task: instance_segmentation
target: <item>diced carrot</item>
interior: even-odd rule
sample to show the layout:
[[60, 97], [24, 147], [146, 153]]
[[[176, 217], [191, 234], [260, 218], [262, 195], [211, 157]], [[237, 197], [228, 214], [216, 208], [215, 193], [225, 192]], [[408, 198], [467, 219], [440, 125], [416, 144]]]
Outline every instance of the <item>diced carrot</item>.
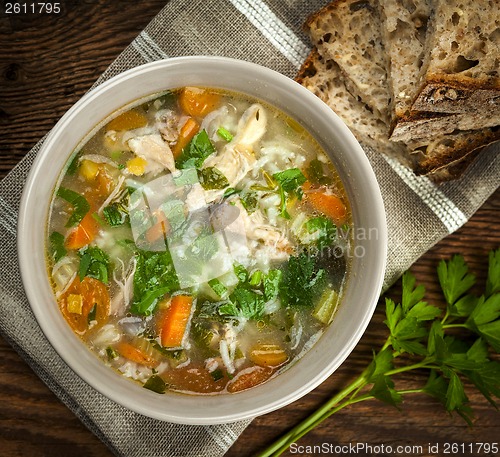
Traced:
[[203, 89], [192, 87], [186, 87], [181, 92], [179, 96], [179, 104], [184, 111], [191, 116], [199, 117], [204, 116], [215, 109], [220, 101], [220, 96], [217, 94]]
[[119, 354], [131, 361], [153, 368], [160, 364], [155, 359], [144, 351], [137, 347], [127, 342], [121, 341], [115, 348]]
[[176, 160], [181, 154], [183, 149], [188, 145], [191, 140], [199, 130], [199, 125], [193, 118], [189, 118], [182, 127], [177, 141], [172, 150], [172, 154]]
[[[59, 300], [59, 306], [64, 317], [72, 329], [78, 334], [82, 335], [89, 329], [89, 315], [95, 305], [95, 319], [98, 327], [105, 323], [109, 314], [110, 304], [110, 300], [109, 293], [105, 284], [95, 278], [85, 277], [82, 282], [77, 276]], [[78, 296], [81, 301], [81, 309], [74, 309], [72, 301]]]
[[288, 356], [284, 350], [279, 346], [275, 344], [259, 344], [251, 350], [249, 357], [251, 361], [257, 365], [265, 367], [277, 367], [283, 364], [288, 360]]
[[161, 340], [162, 346], [172, 348], [181, 347], [185, 332], [188, 325], [191, 314], [193, 299], [191, 296], [185, 295], [177, 295], [172, 297], [170, 305], [166, 311], [164, 317], [161, 327]]
[[345, 220], [347, 212], [345, 205], [339, 197], [333, 194], [329, 194], [319, 189], [315, 190], [306, 191], [304, 200], [310, 204], [314, 209], [333, 220], [334, 224], [341, 225]]
[[254, 366], [253, 368], [243, 371], [234, 378], [227, 386], [227, 390], [232, 393], [239, 392], [256, 386], [266, 381], [270, 378], [273, 373], [273, 369], [269, 367]]
[[118, 131], [123, 130], [129, 130], [138, 128], [143, 127], [147, 125], [147, 118], [142, 114], [134, 110], [129, 110], [118, 116], [107, 124], [106, 130], [114, 130]]
[[160, 239], [164, 239], [170, 230], [170, 225], [165, 215], [162, 211], [158, 211], [154, 213], [156, 222], [148, 229], [145, 234], [146, 240], [150, 243], [154, 243]]
[[99, 225], [92, 215], [94, 211], [90, 210], [83, 218], [79, 224], [69, 232], [64, 244], [67, 249], [75, 250], [83, 247], [89, 244], [94, 239], [97, 234], [99, 229]]

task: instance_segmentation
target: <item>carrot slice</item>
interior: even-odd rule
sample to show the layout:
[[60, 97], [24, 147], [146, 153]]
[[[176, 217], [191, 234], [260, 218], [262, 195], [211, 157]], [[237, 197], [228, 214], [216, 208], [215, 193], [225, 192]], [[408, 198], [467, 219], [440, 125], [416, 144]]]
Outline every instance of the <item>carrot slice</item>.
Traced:
[[135, 129], [146, 126], [147, 124], [147, 118], [143, 115], [136, 111], [131, 110], [121, 114], [107, 124], [106, 130], [117, 130], [115, 131]]
[[89, 244], [94, 239], [98, 232], [99, 226], [97, 222], [92, 215], [93, 211], [91, 210], [84, 216], [79, 225], [70, 231], [66, 239], [64, 244], [67, 249], [76, 250], [81, 248]]
[[320, 190], [305, 191], [305, 201], [309, 203], [313, 208], [331, 219], [338, 225], [342, 224], [345, 220], [347, 212], [345, 205], [339, 197], [333, 194], [328, 194]]
[[161, 327], [161, 340], [162, 346], [171, 348], [180, 347], [188, 324], [190, 319], [192, 307], [193, 299], [191, 296], [185, 295], [177, 295], [172, 298], [169, 308], [166, 310]]
[[220, 100], [220, 95], [199, 88], [191, 87], [186, 87], [181, 92], [179, 96], [179, 103], [182, 109], [188, 114], [192, 116], [199, 117], [204, 116], [215, 109]]
[[[94, 278], [86, 277], [81, 282], [78, 276], [77, 276], [59, 300], [59, 306], [64, 317], [72, 329], [78, 334], [82, 335], [89, 329], [89, 313], [95, 308], [95, 315], [92, 320], [95, 320], [99, 326], [106, 322], [110, 308], [110, 297], [106, 285]], [[82, 305], [80, 312], [75, 312], [71, 305], [71, 300], [76, 296], [81, 297]]]
[[172, 147], [172, 153], [175, 159], [176, 159], [181, 155], [182, 151], [189, 143], [194, 136], [199, 130], [199, 125], [193, 118], [189, 118], [182, 127], [176, 144]]
[[129, 343], [121, 341], [116, 347], [116, 349], [120, 355], [132, 361], [152, 368], [156, 367], [159, 363], [152, 357], [140, 349], [133, 345]]
[[162, 211], [158, 211], [154, 213], [156, 222], [148, 229], [145, 234], [146, 240], [150, 243], [154, 243], [160, 239], [164, 239], [170, 230], [170, 225], [166, 217]]

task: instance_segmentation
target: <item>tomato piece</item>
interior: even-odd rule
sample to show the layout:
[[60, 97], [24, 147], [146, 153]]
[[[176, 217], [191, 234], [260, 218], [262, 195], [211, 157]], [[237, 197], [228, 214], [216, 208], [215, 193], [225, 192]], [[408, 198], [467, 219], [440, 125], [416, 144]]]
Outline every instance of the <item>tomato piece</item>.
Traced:
[[[59, 300], [59, 306], [64, 317], [74, 332], [80, 335], [84, 335], [89, 328], [89, 315], [95, 305], [95, 316], [96, 326], [101, 326], [106, 322], [110, 311], [110, 297], [106, 285], [100, 281], [94, 278], [86, 277], [81, 282], [78, 276], [77, 276], [67, 290], [61, 296]], [[73, 313], [68, 310], [68, 302], [69, 296], [81, 296], [82, 302], [81, 313]]]

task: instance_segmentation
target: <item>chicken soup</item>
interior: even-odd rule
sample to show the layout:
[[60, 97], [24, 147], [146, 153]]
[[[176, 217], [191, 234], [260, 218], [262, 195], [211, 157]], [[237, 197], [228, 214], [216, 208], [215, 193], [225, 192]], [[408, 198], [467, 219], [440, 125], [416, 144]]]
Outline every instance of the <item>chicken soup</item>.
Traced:
[[173, 391], [192, 394], [236, 393], [267, 381], [301, 358], [311, 348], [335, 316], [349, 268], [351, 216], [343, 186], [329, 159], [309, 133], [292, 119], [271, 106], [241, 94], [204, 88], [187, 87], [151, 96], [116, 113], [74, 152], [59, 180], [52, 199], [47, 230], [48, 271], [60, 311], [73, 331], [101, 360], [122, 375], [158, 393]]

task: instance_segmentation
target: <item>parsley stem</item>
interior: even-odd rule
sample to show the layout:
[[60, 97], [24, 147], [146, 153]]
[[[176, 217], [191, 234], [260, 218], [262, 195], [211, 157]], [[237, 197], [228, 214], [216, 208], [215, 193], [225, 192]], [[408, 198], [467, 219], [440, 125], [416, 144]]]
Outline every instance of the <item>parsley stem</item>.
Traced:
[[363, 397], [349, 399], [343, 405], [338, 404], [353, 392], [366, 385], [368, 370], [365, 370], [361, 375], [348, 386], [339, 392], [308, 417], [289, 431], [274, 443], [259, 454], [258, 457], [268, 457], [281, 455], [290, 445], [301, 437], [330, 415], [337, 411], [339, 407], [344, 407], [350, 404], [357, 403], [361, 398], [368, 399]]
[[466, 324], [445, 324], [447, 325], [443, 325], [443, 329], [458, 328], [468, 328]]
[[431, 369], [440, 369], [440, 367], [433, 365], [429, 364], [429, 362], [425, 361], [406, 366], [404, 366], [390, 370], [385, 373], [383, 373], [387, 376], [391, 376], [395, 374], [401, 373], [413, 370], [422, 368]]

